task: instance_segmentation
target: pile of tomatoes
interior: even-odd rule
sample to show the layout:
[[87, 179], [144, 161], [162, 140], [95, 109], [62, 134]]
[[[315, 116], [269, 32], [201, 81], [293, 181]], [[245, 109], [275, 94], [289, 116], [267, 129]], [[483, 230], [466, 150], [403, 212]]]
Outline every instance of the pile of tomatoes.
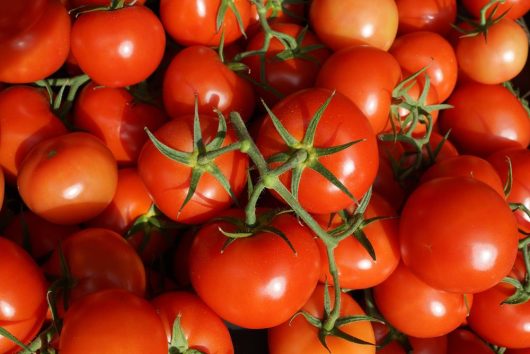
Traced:
[[529, 0], [124, 0], [21, 0], [0, 2], [0, 353], [81, 354], [149, 353], [396, 354], [529, 354], [530, 348], [530, 110], [522, 92], [530, 90], [529, 33], [523, 18], [530, 9]]

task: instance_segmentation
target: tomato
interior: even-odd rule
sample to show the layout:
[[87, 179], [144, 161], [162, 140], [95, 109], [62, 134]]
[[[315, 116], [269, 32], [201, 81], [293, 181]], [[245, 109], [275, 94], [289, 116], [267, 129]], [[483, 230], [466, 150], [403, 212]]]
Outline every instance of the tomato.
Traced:
[[[375, 345], [365, 345], [353, 343], [337, 337], [330, 336], [326, 337], [326, 341], [329, 351], [321, 344], [318, 338], [318, 329], [310, 324], [303, 316], [299, 315], [294, 318], [268, 330], [269, 354], [324, 354], [330, 352], [334, 354], [348, 354], [352, 353], [361, 354], [375, 354]], [[375, 343], [374, 332], [369, 321], [360, 321], [347, 324], [338, 328], [348, 334], [370, 343]], [[315, 290], [307, 302], [301, 309], [316, 317], [322, 319], [324, 315], [324, 293], [325, 289], [323, 285], [319, 285]], [[364, 315], [363, 309], [346, 293], [341, 293], [341, 316]], [[332, 294], [334, 289], [330, 288], [329, 290], [332, 306], [334, 302]]]
[[73, 25], [71, 35], [71, 47], [72, 53], [81, 69], [94, 81], [101, 85], [109, 87], [123, 87], [139, 83], [151, 75], [161, 62], [165, 46], [165, 36], [164, 29], [158, 18], [145, 6], [129, 6], [115, 10], [87, 12], [80, 15]]
[[356, 0], [345, 0], [338, 2], [334, 0], [312, 0], [309, 11], [309, 21], [318, 37], [329, 47], [336, 50], [355, 45], [369, 45], [384, 50], [388, 50], [392, 44], [396, 35], [398, 26], [398, 10], [394, 0], [374, 0], [370, 1]]
[[507, 203], [494, 189], [470, 177], [446, 177], [432, 180], [421, 185], [413, 192], [406, 202], [401, 215], [400, 230], [401, 252], [403, 261], [419, 278], [435, 288], [453, 292], [472, 293], [483, 291], [495, 285], [511, 270], [517, 254], [518, 238], [516, 221]]
[[0, 164], [5, 175], [6, 181], [10, 184], [14, 183], [18, 174], [21, 163], [30, 149], [36, 144], [45, 139], [65, 134], [67, 130], [63, 124], [51, 111], [48, 97], [45, 90], [26, 86], [13, 86], [0, 91]]
[[192, 46], [182, 50], [172, 59], [167, 70], [164, 75], [163, 92], [164, 105], [169, 115], [174, 118], [181, 115], [194, 113], [195, 97], [198, 101], [199, 113], [212, 114], [215, 108], [221, 111], [228, 117], [229, 112], [238, 111], [244, 120], [248, 120], [254, 111], [255, 99], [253, 88], [251, 84], [224, 65], [217, 54], [213, 49], [202, 46]]
[[[284, 97], [302, 89], [309, 88], [314, 85], [320, 67], [329, 55], [329, 50], [325, 48], [316, 36], [309, 29], [304, 29], [301, 25], [295, 24], [274, 23], [270, 26], [272, 30], [288, 35], [296, 39], [301, 39], [299, 45], [303, 55], [291, 57], [285, 60], [278, 59], [278, 55], [289, 53], [281, 42], [276, 38], [271, 39], [267, 50], [265, 54], [264, 65], [261, 65], [262, 57], [258, 55], [246, 57], [243, 61], [248, 67], [250, 71], [250, 77], [258, 83], [265, 83]], [[246, 48], [247, 51], [256, 51], [263, 48], [265, 37], [264, 31], [260, 31], [253, 37], [249, 41]], [[269, 106], [276, 103], [281, 99], [270, 90], [257, 85], [257, 92]], [[323, 48], [304, 52], [304, 48], [320, 44]], [[264, 81], [260, 78], [264, 70]]]
[[437, 33], [425, 31], [419, 31], [406, 34], [399, 37], [395, 40], [389, 52], [396, 58], [403, 70], [410, 73], [414, 73], [426, 67], [426, 72], [419, 77], [422, 78], [427, 74], [430, 78], [432, 86], [437, 90], [439, 102], [443, 102], [449, 97], [455, 86], [458, 72], [457, 61], [454, 51], [449, 42]]
[[[509, 19], [503, 19], [488, 28], [487, 35], [481, 34], [470, 37], [460, 37], [456, 43], [455, 50], [460, 70], [468, 77], [475, 81], [485, 84], [499, 84], [512, 79], [520, 73], [525, 65], [528, 57], [528, 39], [526, 34], [522, 28], [514, 21]], [[470, 29], [470, 26], [461, 26], [465, 29]]]
[[181, 329], [187, 341], [189, 349], [195, 349], [204, 353], [217, 354], [233, 354], [234, 350], [228, 329], [221, 319], [199, 298], [192, 293], [180, 291], [182, 292], [167, 292], [151, 300], [152, 305], [156, 308], [157, 312], [162, 320], [169, 343], [172, 337], [172, 331], [175, 321], [179, 316]]
[[[504, 3], [498, 2], [493, 6], [488, 9], [487, 14], [491, 14], [496, 4], [498, 7], [496, 13], [498, 15], [502, 14], [507, 11], [506, 18], [512, 19], [516, 19], [526, 14], [530, 9], [530, 1], [526, 0], [505, 0]], [[462, 2], [465, 8], [476, 18], [480, 18], [480, 10], [490, 1], [486, 0], [463, 0]]]
[[[394, 270], [398, 265], [400, 257], [398, 239], [398, 233], [399, 227], [397, 219], [389, 219], [376, 221], [364, 227], [363, 231], [373, 247], [376, 255], [376, 260], [372, 259], [368, 252], [353, 235], [341, 241], [334, 251], [336, 264], [338, 268], [340, 287], [347, 289], [362, 289], [372, 287], [384, 281]], [[373, 194], [364, 216], [365, 220], [375, 217], [395, 217], [397, 213], [384, 199], [377, 194]], [[332, 278], [329, 271], [328, 260], [324, 244], [319, 240], [318, 244], [320, 250], [322, 262], [320, 282], [328, 281]]]
[[[420, 338], [408, 336], [406, 338], [411, 347], [414, 354], [447, 354], [447, 335], [429, 338]], [[398, 340], [393, 340], [387, 344], [376, 352], [378, 354], [406, 354], [405, 350]], [[388, 327], [378, 322], [373, 322], [372, 324], [377, 344], [380, 346], [382, 341], [388, 333]]]
[[[47, 286], [42, 272], [28, 254], [20, 247], [10, 240], [0, 237], [0, 326], [12, 334], [24, 343], [30, 342], [37, 333], [45, 319], [47, 306], [46, 297]], [[19, 349], [17, 345], [0, 334], [0, 353], [11, 353]]]
[[501, 85], [487, 85], [469, 82], [457, 88], [447, 102], [454, 107], [441, 113], [439, 125], [442, 133], [451, 131], [449, 138], [461, 152], [481, 156], [486, 156], [498, 150], [512, 147], [525, 148], [530, 144], [530, 121], [522, 105], [514, 95]]
[[476, 354], [494, 354], [495, 352], [483, 341], [479, 337], [469, 330], [460, 328], [452, 332], [448, 336], [448, 349], [447, 354], [467, 354], [471, 353]]
[[451, 25], [455, 22], [457, 13], [457, 0], [396, 0], [399, 16], [398, 34], [402, 34], [419, 31], [426, 31], [435, 32], [441, 35], [446, 35], [451, 29]]
[[[364, 195], [374, 180], [377, 173], [378, 163], [378, 155], [376, 139], [369, 122], [358, 108], [349, 100], [340, 93], [336, 93], [323, 114], [317, 127], [314, 142], [314, 148], [326, 148], [348, 143], [361, 139], [361, 141], [335, 154], [319, 157], [318, 161], [334, 175], [351, 193], [358, 200]], [[310, 168], [304, 168], [299, 186], [298, 200], [308, 212], [320, 214], [331, 213], [346, 208], [354, 203], [350, 197], [320, 174], [311, 168], [311, 154], [315, 154], [313, 147], [309, 147], [309, 160], [303, 163]], [[332, 94], [331, 90], [314, 88], [301, 91], [289, 96], [273, 107], [272, 111], [291, 135], [298, 141], [302, 141], [311, 118]], [[260, 126], [256, 143], [262, 154], [268, 158], [280, 152], [285, 152], [291, 149], [305, 149], [305, 147], [289, 147], [281, 138], [275, 128], [271, 119], [267, 116]], [[280, 176], [281, 182], [289, 188], [291, 184], [291, 171]]]
[[383, 50], [367, 46], [346, 48], [333, 54], [323, 65], [318, 75], [316, 86], [336, 90], [350, 99], [364, 114], [368, 119], [375, 133], [381, 132], [387, 126], [392, 98], [392, 91], [401, 79], [401, 70], [398, 63], [393, 56]]
[[72, 306], [65, 315], [59, 343], [59, 353], [64, 354], [70, 354], [82, 352], [87, 354], [116, 353], [125, 352], [129, 354], [165, 354], [169, 351], [163, 325], [154, 308], [149, 302], [131, 293], [121, 289], [111, 289], [88, 295]]
[[[320, 269], [320, 260], [318, 248], [311, 232], [290, 215], [282, 214], [274, 218], [270, 225], [284, 234], [294, 249], [281, 237], [268, 231], [260, 231], [249, 237], [236, 240], [224, 248], [227, 238], [219, 231], [234, 232], [235, 227], [227, 222], [213, 222], [200, 229], [193, 242], [190, 254], [190, 276], [193, 287], [203, 301], [225, 320], [245, 328], [268, 328], [289, 320], [304, 304], [309, 298], [317, 283]], [[240, 216], [239, 210], [223, 215]]]
[[0, 77], [0, 81], [11, 83], [28, 83], [43, 79], [57, 71], [64, 63], [68, 55], [70, 44], [70, 31], [71, 27], [70, 18], [65, 8], [59, 0], [49, 0], [45, 2], [39, 0], [35, 1], [28, 1], [15, 2], [24, 6], [22, 11], [15, 5], [8, 5], [7, 14], [16, 17], [8, 17], [4, 20], [4, 4], [2, 4], [0, 24], [2, 30], [6, 23], [11, 24], [15, 22], [12, 29], [5, 32], [0, 30]]
[[[109, 0], [65, 0], [67, 4], [69, 9], [76, 9], [84, 7], [85, 7], [108, 6], [109, 4]], [[127, 4], [131, 4], [142, 5], [147, 1], [145, 0], [125, 0], [126, 5]]]
[[395, 210], [400, 210], [405, 198], [405, 191], [400, 183], [395, 178], [393, 170], [390, 161], [380, 155], [378, 172], [375, 180], [373, 184], [373, 190], [390, 203]]
[[[218, 46], [223, 33], [225, 45], [233, 42], [242, 36], [239, 26], [237, 18], [233, 11], [229, 8], [226, 12], [222, 20], [221, 27], [217, 30], [216, 25], [219, 11], [222, 1], [220, 0], [193, 0], [189, 1], [173, 0], [160, 0], [160, 17], [167, 33], [178, 43], [187, 46], [195, 45]], [[244, 30], [248, 26], [250, 19], [250, 2], [246, 0], [231, 0], [240, 15], [241, 20], [241, 24]]]
[[[200, 223], [209, 219], [220, 211], [230, 206], [233, 202], [229, 195], [218, 181], [209, 173], [203, 174], [193, 196], [185, 206], [180, 210], [190, 187], [192, 169], [188, 166], [181, 164], [166, 157], [156, 149], [152, 142], [148, 141], [143, 147], [138, 160], [138, 171], [157, 207], [168, 217], [176, 221], [187, 223]], [[182, 116], [165, 124], [153, 134], [163, 143], [174, 149], [185, 152], [191, 152], [193, 148], [193, 120], [191, 116]], [[245, 186], [248, 157], [239, 151], [232, 151], [215, 158], [214, 162], [228, 181], [235, 195], [239, 194]], [[219, 118], [209, 115], [202, 114], [200, 118], [204, 144], [208, 144], [215, 136]], [[229, 128], [223, 146], [229, 145], [235, 141], [235, 133]]]
[[30, 210], [39, 216], [53, 223], [62, 224], [76, 224], [93, 218], [107, 207], [111, 202], [116, 189], [118, 172], [116, 161], [108, 148], [97, 138], [87, 133], [75, 132], [42, 141], [31, 150], [23, 161], [17, 181], [19, 192], [23, 200]]
[[457, 328], [464, 320], [468, 313], [465, 299], [465, 295], [436, 289], [432, 287], [413, 274], [402, 262], [393, 273], [383, 282], [374, 288], [374, 298], [378, 309], [386, 320], [395, 328], [408, 335], [423, 338], [438, 337], [446, 334]]
[[38, 21], [44, 12], [48, 4], [49, 0], [23, 0], [15, 2], [5, 1], [0, 4], [0, 43], [8, 39], [12, 36], [16, 35], [27, 29]]
[[141, 148], [148, 138], [144, 131], [144, 126], [154, 131], [165, 122], [166, 117], [163, 111], [152, 105], [135, 101], [132, 95], [123, 88], [113, 88], [99, 87], [94, 83], [89, 83], [82, 90], [76, 99], [73, 124], [79, 129], [89, 132], [104, 141], [120, 165], [128, 165], [135, 164]]

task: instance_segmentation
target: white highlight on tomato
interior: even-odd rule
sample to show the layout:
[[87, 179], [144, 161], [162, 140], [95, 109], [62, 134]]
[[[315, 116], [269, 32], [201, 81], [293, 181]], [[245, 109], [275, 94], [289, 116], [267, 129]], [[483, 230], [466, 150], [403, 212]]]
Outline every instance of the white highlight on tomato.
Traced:
[[436, 301], [432, 301], [431, 305], [430, 306], [431, 312], [434, 316], [439, 317], [443, 317], [446, 313], [446, 309], [444, 305], [440, 302]]
[[133, 42], [129, 40], [126, 40], [121, 43], [120, 44], [118, 50], [120, 56], [124, 58], [128, 58], [131, 57], [134, 51], [134, 44]]
[[70, 200], [74, 199], [80, 195], [83, 192], [84, 188], [82, 183], [77, 183], [67, 188], [63, 191], [62, 196], [65, 199]]
[[284, 294], [286, 289], [286, 282], [287, 284], [285, 277], [275, 277], [267, 284], [265, 288], [265, 292], [269, 297], [273, 299], [277, 299], [281, 298]]
[[478, 244], [473, 246], [472, 253], [472, 258], [473, 266], [476, 270], [483, 271], [487, 271], [493, 268], [495, 264], [498, 255], [497, 250], [494, 246], [487, 244]]
[[9, 303], [0, 300], [0, 312], [2, 315], [2, 317], [9, 319], [15, 315], [15, 309]]

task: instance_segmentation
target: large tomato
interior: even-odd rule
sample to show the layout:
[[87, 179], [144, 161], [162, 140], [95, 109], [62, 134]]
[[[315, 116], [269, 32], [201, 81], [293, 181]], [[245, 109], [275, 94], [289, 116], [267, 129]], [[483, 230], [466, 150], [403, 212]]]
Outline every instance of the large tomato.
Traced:
[[[268, 328], [289, 320], [304, 304], [309, 298], [318, 281], [320, 266], [319, 251], [311, 232], [303, 226], [292, 215], [284, 214], [275, 217], [270, 225], [285, 235], [294, 249], [280, 236], [264, 230], [246, 238], [236, 240], [226, 247], [227, 238], [219, 231], [234, 232], [236, 227], [226, 222], [214, 222], [203, 227], [195, 237], [190, 253], [190, 274], [193, 287], [206, 304], [225, 320], [244, 328]], [[240, 216], [239, 211], [234, 211], [227, 215]]]
[[441, 35], [446, 35], [451, 29], [457, 14], [457, 0], [424, 0], [420, 1], [414, 0], [396, 0], [399, 14], [399, 20], [398, 33], [402, 34], [419, 31], [428, 31], [435, 32]]
[[[488, 9], [487, 14], [491, 14], [495, 7], [498, 6], [496, 12], [497, 16], [502, 14], [507, 11], [506, 18], [512, 19], [516, 19], [526, 14], [530, 9], [530, 1], [526, 0], [506, 0], [503, 2], [498, 2], [493, 6]], [[463, 0], [462, 2], [465, 8], [476, 18], [480, 18], [480, 12], [483, 7], [488, 4], [489, 0]]]

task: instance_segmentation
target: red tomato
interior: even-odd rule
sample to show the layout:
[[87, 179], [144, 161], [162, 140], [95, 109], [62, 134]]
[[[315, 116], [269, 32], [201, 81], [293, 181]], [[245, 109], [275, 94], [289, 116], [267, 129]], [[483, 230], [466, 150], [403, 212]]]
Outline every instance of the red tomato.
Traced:
[[[408, 336], [406, 338], [411, 347], [414, 354], [447, 354], [447, 335], [429, 338], [420, 338]], [[376, 351], [377, 354], [408, 354], [398, 340], [392, 340], [392, 341]], [[388, 327], [378, 322], [373, 322], [372, 324], [377, 344], [380, 345], [382, 341], [388, 333]]]
[[318, 37], [328, 46], [334, 50], [361, 45], [369, 45], [384, 50], [388, 50], [392, 44], [396, 35], [398, 26], [398, 10], [394, 0], [373, 0], [369, 1], [357, 0], [343, 0], [339, 2], [335, 0], [313, 0], [310, 5], [309, 16], [310, 23]]
[[419, 77], [421, 78], [428, 74], [431, 82], [438, 94], [438, 98], [441, 103], [449, 97], [456, 84], [458, 68], [455, 53], [449, 42], [437, 33], [425, 31], [419, 31], [406, 34], [397, 38], [393, 44], [389, 52], [397, 59], [403, 71], [414, 73], [426, 67], [426, 71]]
[[160, 127], [165, 122], [166, 117], [163, 111], [152, 105], [134, 101], [133, 96], [123, 88], [107, 88], [98, 86], [94, 83], [90, 83], [82, 89], [76, 100], [73, 123], [79, 129], [89, 132], [103, 140], [107, 146], [112, 152], [118, 163], [122, 165], [128, 165], [135, 164], [142, 146], [148, 138], [144, 131], [144, 126], [153, 131]]
[[405, 198], [405, 191], [400, 183], [396, 179], [390, 161], [380, 155], [378, 172], [375, 180], [373, 184], [373, 190], [390, 203], [395, 210], [400, 210]]
[[488, 345], [472, 332], [468, 330], [460, 328], [452, 332], [448, 335], [448, 349], [447, 354], [493, 354], [495, 353]]
[[[296, 317], [268, 330], [269, 354], [324, 354], [328, 353], [339, 354], [374, 354], [376, 349], [375, 345], [365, 345], [353, 343], [337, 337], [330, 336], [326, 337], [326, 341], [329, 351], [321, 344], [318, 338], [318, 329], [312, 325], [302, 316], [296, 316]], [[339, 327], [340, 329], [348, 334], [370, 343], [375, 343], [374, 332], [369, 321], [359, 321]], [[301, 309], [318, 318], [323, 319], [324, 315], [324, 293], [325, 289], [323, 285], [319, 285], [315, 290], [307, 302]], [[341, 293], [341, 305], [340, 312], [341, 316], [364, 315], [363, 309], [346, 293]], [[335, 303], [332, 295], [334, 289], [330, 288], [329, 291], [332, 305]]]
[[[487, 14], [491, 14], [496, 5], [498, 6], [496, 14], [500, 15], [507, 11], [506, 18], [512, 19], [516, 19], [526, 14], [530, 9], [530, 1], [526, 0], [505, 0], [504, 3], [498, 2], [493, 6], [488, 9]], [[486, 0], [463, 0], [462, 2], [466, 9], [476, 18], [480, 18], [480, 10], [490, 1]]]
[[19, 192], [23, 200], [30, 210], [39, 216], [51, 222], [58, 224], [76, 224], [91, 219], [104, 210], [111, 202], [116, 189], [118, 172], [116, 161], [108, 148], [97, 138], [87, 133], [76, 132], [45, 140], [37, 144], [24, 159], [17, 181]]
[[[314, 148], [325, 148], [353, 142], [359, 139], [364, 140], [337, 153], [319, 158], [318, 161], [334, 175], [351, 193], [358, 200], [364, 195], [374, 180], [377, 173], [378, 163], [377, 143], [369, 122], [358, 108], [349, 100], [340, 93], [336, 93], [323, 114], [317, 128], [314, 143]], [[298, 141], [302, 141], [311, 118], [332, 94], [331, 90], [314, 88], [297, 92], [278, 103], [272, 110], [289, 133]], [[309, 212], [319, 214], [332, 213], [346, 208], [354, 203], [350, 197], [320, 174], [310, 168], [304, 168], [300, 182], [298, 199], [303, 207]], [[287, 146], [276, 130], [269, 116], [261, 124], [257, 138], [256, 143], [262, 154], [268, 158], [280, 152], [285, 152], [294, 147]], [[281, 182], [289, 188], [291, 184], [291, 171], [280, 176]], [[315, 153], [311, 146], [309, 154]], [[306, 162], [310, 167], [310, 160]]]
[[336, 90], [350, 99], [364, 114], [368, 119], [375, 133], [380, 133], [388, 125], [388, 117], [392, 100], [392, 91], [401, 79], [401, 69], [394, 57], [383, 50], [367, 46], [346, 48], [333, 54], [323, 65], [318, 75], [316, 86]]
[[468, 311], [464, 295], [436, 289], [432, 287], [413, 274], [402, 262], [395, 271], [383, 282], [374, 288], [374, 298], [378, 309], [386, 320], [394, 327], [404, 334], [422, 338], [428, 338], [442, 336], [457, 328], [467, 317]]
[[[190, 274], [192, 285], [203, 301], [225, 320], [245, 328], [268, 328], [289, 320], [304, 304], [309, 298], [317, 283], [320, 269], [320, 260], [318, 248], [310, 231], [302, 225], [292, 215], [284, 214], [274, 218], [270, 226], [280, 230], [288, 239], [295, 251], [289, 247], [288, 243], [279, 236], [266, 231], [261, 231], [252, 236], [237, 240], [224, 248], [227, 238], [220, 231], [234, 232], [236, 227], [225, 222], [214, 222], [203, 227], [196, 235], [190, 253]], [[222, 215], [240, 216], [239, 210]]]
[[508, 274], [514, 263], [517, 254], [518, 238], [516, 221], [507, 203], [494, 189], [470, 177], [446, 177], [432, 180], [421, 185], [413, 192], [405, 204], [401, 216], [400, 230], [401, 252], [404, 263], [422, 280], [434, 287], [448, 291], [464, 293], [476, 293], [492, 287]]
[[151, 300], [152, 305], [156, 308], [157, 312], [162, 320], [168, 341], [171, 342], [173, 325], [176, 319], [179, 318], [181, 329], [187, 341], [189, 349], [194, 349], [204, 353], [217, 354], [233, 354], [234, 350], [231, 338], [227, 328], [219, 316], [212, 311], [202, 300], [192, 293], [186, 292], [167, 292]]
[[[181, 164], [166, 157], [156, 149], [152, 142], [148, 140], [141, 152], [138, 161], [138, 171], [157, 207], [168, 217], [176, 221], [187, 223], [200, 223], [209, 219], [220, 211], [230, 206], [233, 202], [229, 195], [218, 181], [208, 173], [203, 174], [193, 196], [187, 204], [180, 210], [189, 190], [192, 170], [189, 166]], [[153, 134], [163, 143], [174, 149], [185, 152], [191, 152], [193, 148], [193, 120], [191, 116], [182, 116], [165, 124]], [[239, 151], [233, 151], [217, 157], [214, 161], [231, 186], [235, 195], [239, 194], [246, 185], [246, 174], [248, 163], [248, 157]], [[215, 136], [217, 130], [218, 118], [213, 116], [202, 114], [200, 119], [204, 144], [208, 144]], [[235, 133], [229, 128], [223, 146], [229, 145], [235, 141]]]
[[[0, 81], [11, 83], [28, 83], [43, 79], [57, 71], [64, 63], [68, 55], [70, 44], [70, 31], [71, 27], [70, 18], [65, 8], [59, 0], [48, 0], [44, 2], [39, 0], [38, 1], [19, 1], [4, 1], [8, 6], [6, 13], [4, 3], [0, 7], [0, 54]], [[4, 24], [9, 24], [10, 30], [3, 32]], [[19, 3], [21, 7], [8, 3]], [[4, 14], [8, 16], [4, 20]]]
[[76, 21], [72, 27], [71, 40], [71, 47], [72, 53], [81, 69], [94, 81], [101, 85], [109, 87], [123, 87], [139, 83], [151, 75], [161, 62], [165, 47], [165, 35], [163, 27], [158, 18], [145, 6], [129, 6], [115, 10], [87, 12], [82, 14]]
[[[485, 84], [499, 84], [512, 79], [520, 73], [524, 67], [528, 57], [528, 39], [526, 34], [519, 24], [512, 20], [508, 19], [504, 19], [488, 28], [487, 35], [481, 34], [470, 37], [461, 36], [456, 43], [455, 50], [460, 70], [468, 77], [475, 81]], [[465, 29], [470, 29], [470, 26], [461, 26]]]
[[226, 116], [233, 111], [238, 111], [244, 120], [248, 120], [254, 111], [255, 99], [253, 88], [251, 84], [239, 76], [222, 63], [218, 55], [213, 49], [202, 46], [192, 46], [182, 50], [174, 57], [164, 75], [163, 94], [164, 105], [169, 115], [173, 118], [186, 114], [194, 113], [195, 99], [197, 97], [199, 108], [199, 113], [213, 114], [214, 109], [220, 109]]
[[441, 35], [445, 35], [452, 29], [451, 25], [455, 22], [457, 11], [457, 4], [456, 0], [396, 0], [399, 14], [399, 20], [398, 33], [402, 34], [419, 31], [428, 31], [435, 32]]
[[457, 88], [448, 101], [454, 108], [442, 112], [439, 123], [442, 134], [450, 130], [450, 139], [461, 152], [482, 156], [486, 156], [498, 150], [513, 147], [526, 148], [530, 142], [530, 121], [526, 112], [516, 97], [508, 90], [500, 85], [487, 85], [469, 82]]
[[[109, 0], [64, 0], [67, 4], [69, 9], [75, 9], [85, 7], [108, 6], [109, 4]], [[146, 0], [125, 0], [125, 4], [130, 4], [134, 3], [136, 5], [142, 5], [144, 4]]]
[[12, 86], [0, 92], [0, 163], [8, 183], [13, 184], [18, 174], [21, 163], [31, 148], [40, 141], [53, 137], [65, 134], [67, 130], [63, 124], [51, 111], [48, 97], [45, 90], [26, 86]]
[[[217, 46], [219, 45], [222, 33], [224, 36], [224, 43], [228, 44], [233, 42], [242, 36], [236, 16], [231, 9], [227, 10], [221, 24], [221, 27], [217, 30], [216, 25], [219, 11], [222, 1], [220, 0], [193, 0], [189, 1], [173, 0], [160, 0], [160, 17], [165, 29], [172, 38], [180, 44], [187, 46], [194, 45]], [[239, 13], [241, 19], [243, 30], [248, 26], [250, 19], [250, 2], [247, 0], [231, 0], [233, 4]]]
[[[47, 286], [43, 274], [37, 265], [23, 249], [7, 239], [0, 236], [0, 326], [12, 334], [25, 344], [29, 343], [38, 332], [45, 319], [47, 306], [46, 297]], [[8, 339], [0, 334], [0, 353], [14, 353], [19, 347]]]
[[64, 354], [70, 354], [82, 352], [86, 354], [116, 353], [141, 354], [168, 354], [168, 347], [164, 327], [153, 306], [145, 300], [131, 293], [121, 289], [110, 289], [86, 296], [70, 308], [65, 315], [59, 343], [59, 353]]

